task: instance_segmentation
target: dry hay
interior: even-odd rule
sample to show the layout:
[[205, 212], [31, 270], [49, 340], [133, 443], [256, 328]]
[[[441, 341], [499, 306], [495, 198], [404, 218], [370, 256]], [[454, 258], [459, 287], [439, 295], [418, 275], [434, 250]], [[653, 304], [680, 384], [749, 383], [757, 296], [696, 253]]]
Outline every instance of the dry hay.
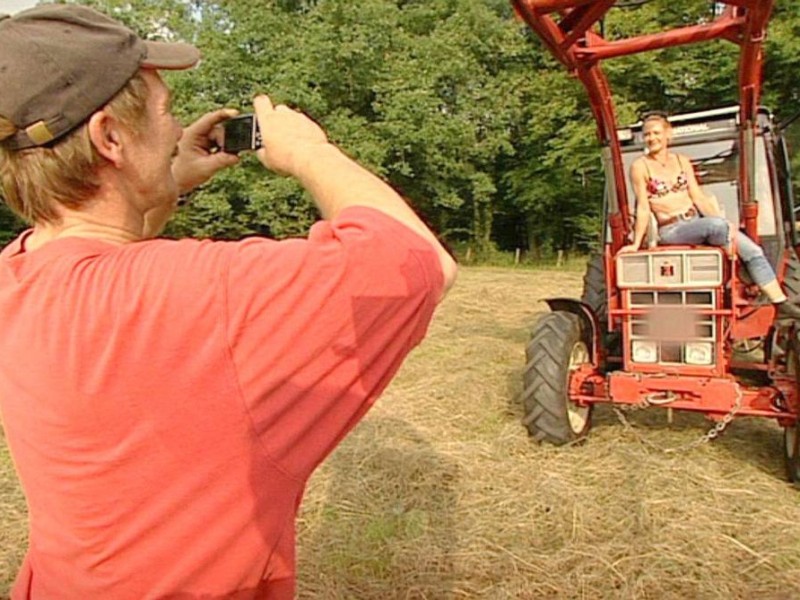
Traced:
[[663, 454], [640, 440], [665, 448], [690, 443], [708, 430], [711, 424], [700, 416], [681, 414], [668, 426], [663, 410], [632, 415], [634, 431], [624, 428], [608, 406], [595, 410], [594, 427], [586, 444], [567, 448], [534, 445], [520, 425], [521, 409], [517, 402], [529, 328], [546, 308], [542, 298], [580, 294], [581, 274], [464, 268], [457, 285], [440, 309], [427, 340], [412, 356], [379, 404], [313, 478], [302, 513], [299, 554], [301, 598], [642, 598], [792, 598], [800, 596], [800, 511], [797, 492], [783, 480], [780, 431], [772, 422], [737, 420], [720, 440], [685, 453]]
[[[546, 308], [542, 298], [580, 294], [581, 273], [463, 268], [459, 282], [440, 309], [426, 341], [413, 353], [378, 405], [311, 479], [299, 524], [299, 594], [302, 599], [614, 598], [629, 599], [739, 598], [786, 599], [800, 597], [800, 496], [783, 479], [780, 429], [765, 420], [737, 420], [719, 440], [684, 453], [665, 454], [650, 447], [678, 447], [700, 437], [711, 425], [698, 415], [676, 414], [674, 424], [667, 424], [663, 410], [632, 415], [633, 431], [621, 425], [611, 408], [596, 409], [593, 428], [586, 444], [565, 448], [533, 445], [520, 424], [521, 410], [517, 402], [529, 328]], [[24, 536], [19, 494], [3, 471], [0, 582], [19, 562]]]
[[9, 456], [2, 429], [0, 427], [0, 598], [6, 598], [11, 583], [22, 560], [27, 544], [27, 515], [24, 498], [18, 485], [13, 465]]

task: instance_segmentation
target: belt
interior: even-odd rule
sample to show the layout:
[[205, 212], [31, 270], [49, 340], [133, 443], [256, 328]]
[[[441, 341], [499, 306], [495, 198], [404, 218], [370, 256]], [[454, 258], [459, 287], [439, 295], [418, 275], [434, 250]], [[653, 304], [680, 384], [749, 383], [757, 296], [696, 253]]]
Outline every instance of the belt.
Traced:
[[694, 207], [690, 207], [686, 212], [670, 217], [664, 220], [659, 223], [659, 227], [670, 225], [682, 220], [684, 221], [689, 220], [693, 218], [698, 215], [697, 211]]

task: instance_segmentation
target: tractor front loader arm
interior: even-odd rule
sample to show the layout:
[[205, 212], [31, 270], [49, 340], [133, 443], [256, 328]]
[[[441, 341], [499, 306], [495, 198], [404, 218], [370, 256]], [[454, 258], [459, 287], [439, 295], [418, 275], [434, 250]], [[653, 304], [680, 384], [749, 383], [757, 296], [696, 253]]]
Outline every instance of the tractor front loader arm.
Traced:
[[510, 0], [517, 14], [538, 36], [549, 50], [585, 87], [597, 125], [598, 137], [610, 158], [614, 175], [612, 213], [610, 217], [612, 254], [625, 244], [632, 227], [630, 206], [617, 130], [616, 116], [609, 84], [600, 66], [601, 60], [677, 46], [721, 39], [740, 45], [739, 75], [741, 160], [740, 165], [740, 195], [742, 223], [749, 237], [758, 241], [757, 226], [758, 210], [754, 190], [755, 169], [754, 146], [757, 109], [760, 97], [764, 39], [774, 0], [724, 0], [718, 3], [726, 7], [709, 22], [677, 27], [663, 32], [607, 41], [598, 32], [596, 26], [617, 3], [613, 0]]

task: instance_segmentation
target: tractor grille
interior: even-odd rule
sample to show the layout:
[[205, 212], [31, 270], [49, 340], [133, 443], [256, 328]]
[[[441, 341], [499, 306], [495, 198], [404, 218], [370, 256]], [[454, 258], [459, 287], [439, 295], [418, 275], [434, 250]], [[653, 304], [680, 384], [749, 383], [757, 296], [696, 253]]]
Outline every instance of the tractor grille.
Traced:
[[716, 342], [717, 326], [715, 316], [711, 314], [701, 314], [701, 310], [711, 310], [716, 307], [716, 290], [628, 290], [630, 308], [644, 313], [632, 315], [628, 323], [628, 338], [630, 342], [630, 355], [633, 363], [711, 365], [716, 361]]

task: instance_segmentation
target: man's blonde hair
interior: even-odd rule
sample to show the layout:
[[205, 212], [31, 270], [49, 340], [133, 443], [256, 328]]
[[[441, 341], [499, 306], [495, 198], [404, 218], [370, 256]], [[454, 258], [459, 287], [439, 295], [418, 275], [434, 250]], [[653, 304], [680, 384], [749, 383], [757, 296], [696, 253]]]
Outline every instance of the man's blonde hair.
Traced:
[[[90, 139], [86, 122], [56, 142], [43, 146], [16, 151], [5, 148], [2, 142], [17, 133], [17, 128], [7, 119], [0, 115], [0, 191], [7, 205], [28, 223], [55, 223], [59, 221], [58, 204], [73, 209], [80, 207], [98, 188], [97, 170], [106, 160], [97, 153]], [[121, 123], [135, 132], [146, 122], [148, 89], [142, 74], [138, 72], [104, 107]]]

